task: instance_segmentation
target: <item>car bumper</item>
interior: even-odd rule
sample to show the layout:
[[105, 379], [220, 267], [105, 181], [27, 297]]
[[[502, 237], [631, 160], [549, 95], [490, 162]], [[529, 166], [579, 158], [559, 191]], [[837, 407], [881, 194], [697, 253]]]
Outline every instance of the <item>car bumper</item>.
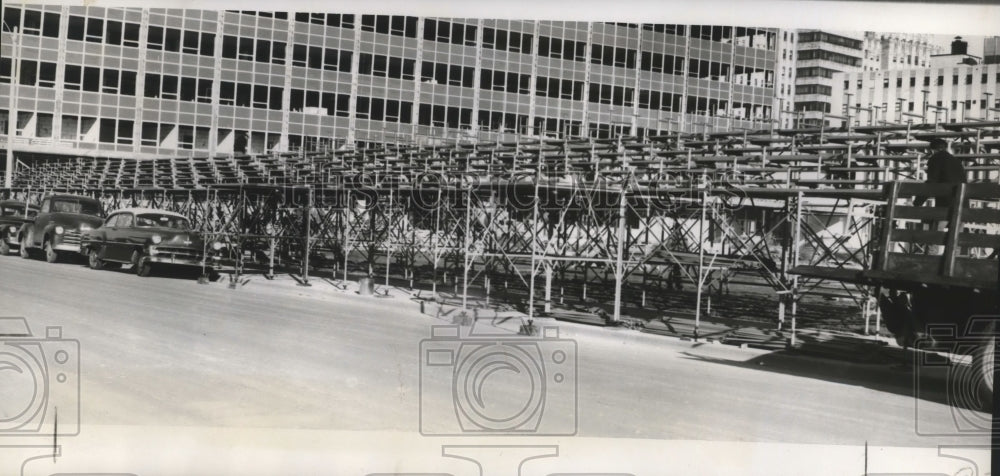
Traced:
[[158, 264], [166, 264], [186, 266], [200, 266], [204, 265], [212, 268], [215, 260], [209, 259], [205, 259], [199, 251], [189, 249], [179, 248], [159, 247], [151, 246], [148, 251], [148, 258], [150, 262]]

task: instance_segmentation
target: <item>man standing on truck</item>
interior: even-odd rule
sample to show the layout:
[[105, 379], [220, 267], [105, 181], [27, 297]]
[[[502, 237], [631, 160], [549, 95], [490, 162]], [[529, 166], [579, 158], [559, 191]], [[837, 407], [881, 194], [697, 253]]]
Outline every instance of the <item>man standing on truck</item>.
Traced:
[[[966, 183], [967, 177], [965, 169], [961, 160], [953, 156], [948, 150], [949, 145], [945, 140], [938, 138], [931, 138], [929, 142], [929, 154], [926, 167], [926, 183], [947, 184], [955, 184]], [[932, 220], [924, 222], [932, 231], [947, 231], [947, 220]], [[951, 207], [951, 195], [935, 196], [934, 207]], [[943, 253], [943, 247], [939, 245], [932, 245], [929, 249], [930, 254], [937, 255]], [[914, 206], [922, 206], [926, 201], [928, 197], [916, 197], [913, 203]]]
[[[932, 138], [929, 142], [929, 154], [926, 167], [926, 183], [954, 184], [967, 183], [966, 172], [962, 161], [953, 156], [948, 150], [948, 144], [944, 139]], [[950, 207], [951, 196], [940, 196], [935, 198], [935, 207]], [[926, 201], [926, 197], [917, 197], [913, 206], [921, 206]]]

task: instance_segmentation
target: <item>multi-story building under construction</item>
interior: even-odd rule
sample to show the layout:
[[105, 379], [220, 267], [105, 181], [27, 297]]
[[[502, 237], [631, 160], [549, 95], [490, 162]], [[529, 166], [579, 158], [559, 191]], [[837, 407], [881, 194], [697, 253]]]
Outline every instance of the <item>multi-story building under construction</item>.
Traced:
[[128, 156], [207, 155], [332, 148], [351, 142], [411, 141], [428, 143], [443, 138], [495, 139], [506, 134], [606, 137], [622, 133], [640, 136], [683, 130], [687, 132], [755, 126], [770, 120], [774, 106], [777, 30], [744, 27], [428, 18], [300, 12], [247, 12], [214, 10], [5, 5], [0, 90], [10, 103], [0, 104], [0, 130], [16, 153]]

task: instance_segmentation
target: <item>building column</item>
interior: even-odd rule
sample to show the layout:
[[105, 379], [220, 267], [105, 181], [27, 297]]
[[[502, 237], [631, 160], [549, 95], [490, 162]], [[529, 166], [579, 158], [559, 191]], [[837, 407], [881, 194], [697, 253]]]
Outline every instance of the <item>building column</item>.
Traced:
[[[208, 141], [209, 156], [213, 157], [218, 153], [220, 148], [231, 154], [233, 151], [233, 139], [231, 133], [228, 140], [229, 144], [228, 148], [217, 147], [220, 145], [218, 130], [220, 107], [221, 77], [221, 68], [217, 67], [213, 71], [213, 78], [211, 96], [211, 118]], [[216, 39], [214, 47], [213, 56], [214, 61], [217, 65], [221, 62], [223, 50], [224, 24], [226, 13], [225, 11], [219, 11], [216, 26]], [[291, 62], [291, 57], [287, 55], [287, 61]]]
[[66, 56], [66, 40], [68, 37], [68, 21], [70, 10], [68, 5], [63, 5], [60, 11], [60, 22], [58, 32], [58, 49], [55, 92], [55, 107], [53, 116], [52, 133], [53, 142], [57, 143], [62, 140], [62, 119], [63, 105]]
[[[348, 135], [346, 139], [347, 143], [352, 144], [357, 140], [356, 131], [357, 120], [356, 113], [356, 109], [359, 85], [359, 69], [361, 49], [361, 15], [356, 15], [354, 26], [354, 43], [352, 52], [351, 67], [351, 84], [349, 104], [349, 120]], [[320, 134], [322, 134], [322, 128], [320, 128]]]
[[289, 151], [289, 126], [291, 106], [292, 70], [292, 64], [294, 52], [294, 43], [296, 22], [293, 13], [288, 21], [288, 25], [285, 56], [284, 75], [281, 110], [282, 114], [282, 122], [280, 136], [278, 143], [275, 149], [280, 152], [285, 152]]

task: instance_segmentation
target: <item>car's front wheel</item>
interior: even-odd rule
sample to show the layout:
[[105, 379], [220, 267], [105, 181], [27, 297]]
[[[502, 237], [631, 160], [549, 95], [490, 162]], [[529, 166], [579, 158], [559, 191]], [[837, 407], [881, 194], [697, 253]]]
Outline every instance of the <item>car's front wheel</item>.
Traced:
[[137, 250], [133, 252], [131, 261], [133, 265], [133, 269], [138, 277], [147, 277], [151, 274], [152, 268], [152, 264], [147, 256]]
[[88, 263], [90, 268], [96, 270], [103, 270], [105, 262], [99, 258], [99, 250], [95, 249], [91, 249], [88, 254]]
[[30, 259], [30, 250], [28, 247], [28, 240], [26, 236], [22, 236], [20, 240], [19, 253], [22, 258], [26, 259]]
[[52, 241], [50, 239], [46, 241], [44, 246], [45, 258], [48, 263], [56, 263], [59, 259], [59, 254], [54, 248]]
[[5, 238], [0, 237], [0, 256], [5, 256], [9, 254], [11, 250], [10, 247]]

